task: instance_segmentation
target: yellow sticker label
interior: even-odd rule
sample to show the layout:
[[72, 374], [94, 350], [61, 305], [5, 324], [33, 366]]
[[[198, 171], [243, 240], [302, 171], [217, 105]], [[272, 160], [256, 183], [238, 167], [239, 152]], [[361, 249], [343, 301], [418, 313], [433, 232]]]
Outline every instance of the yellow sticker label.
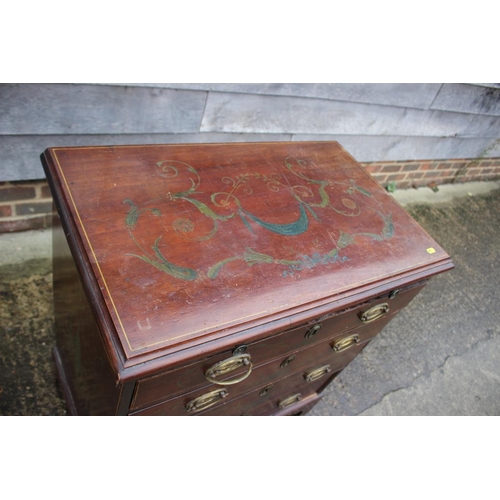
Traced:
[[431, 248], [427, 248], [427, 253], [432, 254], [436, 252], [436, 250], [434, 248], [430, 247]]

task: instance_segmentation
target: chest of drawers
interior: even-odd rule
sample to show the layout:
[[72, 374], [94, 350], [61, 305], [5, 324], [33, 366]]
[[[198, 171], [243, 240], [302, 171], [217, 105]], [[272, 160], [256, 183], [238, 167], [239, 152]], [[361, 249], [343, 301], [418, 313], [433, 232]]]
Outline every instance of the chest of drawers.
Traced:
[[320, 399], [323, 389], [423, 287], [430, 277], [454, 267], [449, 257], [337, 142], [300, 142], [292, 143], [214, 144], [49, 148], [41, 157], [59, 215], [54, 218], [53, 238], [55, 327], [57, 342], [54, 353], [61, 385], [71, 414], [116, 415], [303, 415]]

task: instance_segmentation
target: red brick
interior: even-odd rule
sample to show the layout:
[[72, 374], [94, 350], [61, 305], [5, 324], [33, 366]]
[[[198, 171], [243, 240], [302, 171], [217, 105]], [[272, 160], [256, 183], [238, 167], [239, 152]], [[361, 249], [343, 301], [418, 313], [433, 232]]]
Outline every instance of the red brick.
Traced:
[[12, 215], [12, 210], [10, 205], [3, 205], [5, 206], [0, 206], [0, 217], [7, 217]]
[[471, 177], [479, 176], [481, 173], [482, 168], [468, 168], [466, 171], [467, 175]]
[[371, 165], [367, 165], [364, 167], [367, 172], [371, 174], [374, 173], [381, 171], [382, 165], [378, 164], [369, 164]]
[[440, 170], [449, 169], [452, 167], [452, 163], [448, 162], [439, 162], [436, 168]]
[[415, 171], [419, 169], [420, 167], [420, 163], [407, 163], [403, 165], [402, 171], [408, 172], [409, 171]]
[[481, 173], [484, 175], [488, 175], [494, 173], [494, 169], [492, 168], [483, 168]]
[[402, 166], [400, 165], [394, 164], [396, 165], [384, 165], [382, 168], [382, 172], [387, 173], [395, 173], [400, 171]]
[[432, 165], [431, 163], [427, 162], [426, 163], [422, 163], [420, 167], [420, 170], [427, 170], [431, 169]]
[[52, 217], [45, 215], [41, 216], [21, 219], [13, 220], [6, 220], [0, 221], [0, 233], [16, 232], [30, 230], [34, 230], [50, 228], [51, 226]]
[[387, 177], [387, 175], [385, 174], [376, 174], [372, 177], [376, 178], [374, 179], [381, 184], [382, 184], [386, 181]]
[[408, 174], [408, 179], [421, 179], [423, 177], [424, 173], [425, 172], [412, 172]]
[[28, 203], [16, 204], [16, 215], [24, 215], [45, 214], [52, 213], [52, 202], [48, 202], [38, 202]]
[[443, 170], [439, 172], [437, 172], [435, 173], [441, 177], [443, 177], [452, 176], [454, 173], [454, 171], [450, 170]]
[[482, 167], [488, 167], [492, 165], [492, 162], [490, 161], [482, 161], [481, 164]]
[[400, 181], [399, 183], [398, 181], [396, 185], [398, 189], [405, 189], [410, 188], [412, 183], [409, 181]]
[[428, 179], [431, 178], [439, 178], [439, 174], [438, 172], [433, 170], [429, 170], [429, 171], [424, 172], [424, 178]]
[[402, 173], [400, 174], [391, 174], [387, 176], [387, 181], [390, 182], [397, 181], [401, 181], [405, 179], [406, 178], [406, 174]]
[[35, 198], [36, 194], [35, 192], [35, 188], [31, 186], [17, 186], [10, 184], [8, 187], [0, 189], [0, 202], [15, 201]]
[[48, 185], [42, 185], [41, 188], [41, 197], [44, 198], [51, 198], [52, 196], [50, 189]]

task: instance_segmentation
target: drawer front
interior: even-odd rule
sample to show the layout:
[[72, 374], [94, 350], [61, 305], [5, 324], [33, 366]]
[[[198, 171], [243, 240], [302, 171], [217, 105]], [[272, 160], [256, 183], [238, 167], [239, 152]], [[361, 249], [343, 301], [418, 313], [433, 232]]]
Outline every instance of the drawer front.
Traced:
[[[390, 320], [392, 315], [374, 324], [365, 326], [297, 351], [257, 367], [252, 373], [251, 377], [243, 382], [232, 386], [219, 386], [212, 384], [140, 411], [134, 414], [171, 416], [188, 415], [195, 415], [219, 406], [231, 409], [228, 405], [232, 401], [255, 390], [259, 392], [266, 388], [276, 393], [275, 383], [300, 371], [304, 376], [308, 374], [308, 382], [315, 382], [320, 379], [324, 380], [324, 375], [338, 372], [348, 365], [366, 345]], [[328, 365], [328, 371], [322, 374], [320, 368]], [[256, 398], [255, 406], [262, 402]]]
[[[349, 309], [335, 313], [320, 320], [274, 336], [251, 345], [252, 357], [259, 359], [266, 356], [270, 359], [278, 356], [285, 351], [298, 349], [360, 327], [369, 324], [381, 323], [388, 315], [392, 315], [404, 307], [417, 295], [424, 285], [420, 285], [397, 294], [391, 300], [387, 297], [379, 298]], [[365, 318], [367, 312], [369, 316]]]
[[[258, 414], [268, 414], [288, 407], [310, 395], [315, 393], [332, 379], [332, 369], [326, 362], [319, 361], [281, 379], [273, 381], [263, 380], [261, 384], [257, 389], [228, 401], [231, 389], [222, 387], [210, 387], [209, 390], [196, 391], [189, 395], [136, 412], [131, 415], [154, 416], [210, 415], [243, 415], [258, 407]], [[291, 396], [300, 393], [300, 398], [294, 400]], [[309, 378], [312, 372], [315, 378]], [[282, 402], [282, 409], [278, 406]], [[192, 408], [197, 408], [193, 412]]]
[[[248, 390], [253, 385], [258, 384], [256, 378], [257, 367], [271, 360], [300, 349], [310, 347], [325, 340], [361, 327], [376, 325], [385, 326], [387, 319], [406, 305], [413, 299], [423, 286], [421, 285], [399, 293], [393, 298], [383, 297], [333, 315], [316, 323], [312, 323], [273, 336], [264, 340], [249, 344], [242, 354], [233, 355], [231, 350], [181, 368], [146, 379], [138, 381], [130, 410], [139, 409], [194, 390], [216, 384], [224, 384], [228, 382], [234, 394], [236, 385], [242, 385], [236, 392], [240, 394]], [[222, 370], [227, 369], [227, 373], [207, 378], [205, 373], [213, 367], [226, 361], [228, 366], [222, 366]], [[361, 318], [364, 313], [369, 313], [365, 322]], [[366, 332], [374, 332], [370, 327]], [[376, 334], [382, 328], [377, 328]]]
[[283, 409], [278, 409], [276, 412], [276, 404], [270, 404], [269, 402], [265, 405], [255, 409], [245, 414], [240, 415], [242, 416], [300, 416], [305, 415], [320, 401], [323, 396], [323, 393], [313, 393]]
[[299, 416], [306, 415], [321, 399], [323, 397], [322, 394], [312, 394], [299, 402], [285, 409], [272, 414], [272, 415], [277, 416]]
[[[208, 416], [238, 415], [243, 416], [261, 416], [272, 415], [278, 413], [287, 413], [294, 410], [305, 400], [321, 391], [337, 375], [324, 371], [325, 365], [323, 361], [300, 371], [286, 378], [275, 382], [272, 389], [262, 394], [269, 386], [263, 388], [252, 392], [233, 401], [219, 406], [202, 414]], [[313, 381], [307, 382], [306, 378], [310, 372], [318, 370], [325, 372], [323, 376]]]

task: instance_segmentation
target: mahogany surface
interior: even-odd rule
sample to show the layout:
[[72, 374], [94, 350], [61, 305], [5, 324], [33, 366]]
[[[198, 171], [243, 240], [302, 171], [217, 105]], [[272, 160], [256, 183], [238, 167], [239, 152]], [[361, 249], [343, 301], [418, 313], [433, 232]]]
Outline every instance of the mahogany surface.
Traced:
[[[112, 375], [103, 378], [114, 383], [113, 393], [127, 388], [124, 395], [113, 396], [119, 413], [157, 401], [156, 388], [139, 404], [134, 384], [193, 363], [214, 357], [226, 358], [237, 345], [262, 342], [285, 331], [297, 329], [321, 318], [359, 305], [452, 268], [451, 259], [361, 167], [337, 142], [295, 142], [287, 143], [209, 144], [49, 148], [41, 157], [87, 301], [101, 347]], [[277, 342], [262, 363], [296, 346], [290, 333], [290, 342]], [[354, 328], [349, 321], [341, 329]]]

